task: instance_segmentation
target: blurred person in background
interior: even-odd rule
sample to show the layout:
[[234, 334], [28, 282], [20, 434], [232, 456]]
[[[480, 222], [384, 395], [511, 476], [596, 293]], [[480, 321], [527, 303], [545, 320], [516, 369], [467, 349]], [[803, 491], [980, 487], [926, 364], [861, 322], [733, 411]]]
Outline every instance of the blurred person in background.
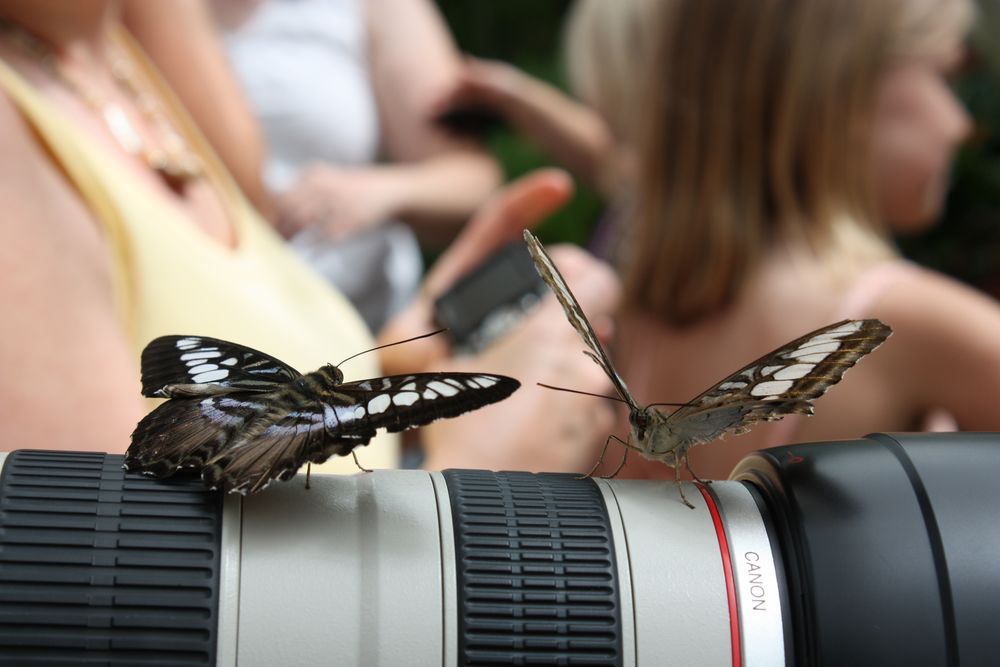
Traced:
[[[0, 0], [0, 202], [6, 214], [0, 257], [6, 279], [0, 283], [0, 306], [8, 315], [0, 330], [0, 427], [6, 446], [123, 452], [133, 427], [152, 404], [140, 396], [138, 358], [143, 347], [157, 335], [185, 333], [223, 338], [266, 351], [306, 372], [372, 346], [372, 336], [350, 303], [295, 257], [249, 204], [165, 83], [122, 27], [119, 3], [105, 0], [40, 0], [30, 3]], [[425, 434], [435, 465], [470, 464], [470, 443], [493, 467], [579, 470], [610, 424], [585, 397], [520, 392], [516, 397]], [[510, 374], [528, 386], [558, 370], [597, 392], [607, 387], [598, 370], [575, 365], [574, 332], [561, 327], [562, 313], [552, 298], [498, 344], [477, 357], [453, 359], [444, 340], [352, 359], [343, 369], [349, 379], [416, 370], [472, 369]], [[498, 246], [566, 200], [572, 187], [563, 174], [545, 171], [523, 180], [493, 198], [440, 262], [394, 330], [416, 335], [429, 332], [432, 299]], [[615, 305], [615, 278], [579, 252], [563, 252], [568, 270], [592, 286], [583, 296], [595, 311], [609, 314]], [[382, 435], [360, 457], [370, 467], [391, 467], [399, 461], [395, 437]], [[338, 458], [329, 469], [354, 471], [353, 461]]]
[[456, 83], [433, 103], [438, 115], [454, 109], [486, 109], [498, 114], [529, 140], [541, 147], [555, 162], [601, 194], [610, 204], [600, 223], [592, 247], [599, 256], [613, 257], [625, 221], [633, 214], [636, 134], [635, 115], [646, 99], [641, 73], [648, 60], [656, 10], [665, 0], [579, 0], [574, 3], [566, 20], [564, 58], [572, 96], [506, 62], [467, 57]]
[[[434, 122], [429, 103], [457, 77], [460, 59], [446, 27], [431, 0], [212, 0], [207, 4], [223, 34], [226, 52], [242, 94], [262, 132], [266, 152], [249, 157], [263, 161], [263, 177], [247, 173], [247, 179], [262, 179], [274, 223], [299, 254], [350, 299], [376, 331], [412, 297], [421, 277], [422, 263], [417, 236], [440, 249], [500, 182], [500, 169], [491, 156], [475, 142], [454, 137]], [[246, 171], [246, 153], [227, 121], [230, 109], [201, 103], [205, 92], [194, 84], [204, 76], [191, 66], [192, 53], [176, 48], [175, 31], [179, 12], [196, 13], [199, 9], [129, 1], [126, 16], [128, 24], [181, 95], [234, 172]], [[247, 191], [254, 193], [260, 180], [252, 181]], [[205, 32], [204, 26], [194, 26], [190, 33]]]
[[[919, 430], [943, 412], [965, 430], [996, 430], [1000, 424], [995, 398], [1000, 390], [1000, 308], [993, 300], [951, 279], [903, 261], [889, 241], [884, 225], [930, 225], [940, 213], [954, 150], [970, 131], [969, 119], [949, 87], [949, 76], [960, 62], [974, 7], [966, 0], [810, 0], [733, 3], [723, 0], [672, 0], [663, 6], [645, 86], [650, 100], [637, 111], [642, 120], [638, 177], [639, 223], [628, 232], [624, 255], [625, 300], [616, 341], [620, 371], [639, 401], [686, 401], [762, 354], [819, 327], [844, 318], [877, 317], [895, 329], [892, 337], [816, 404], [816, 416], [759, 425], [748, 434], [690, 452], [691, 466], [701, 476], [722, 479], [747, 452], [771, 445], [859, 436], [867, 432]], [[670, 476], [668, 468], [634, 457], [624, 472], [636, 476]]]

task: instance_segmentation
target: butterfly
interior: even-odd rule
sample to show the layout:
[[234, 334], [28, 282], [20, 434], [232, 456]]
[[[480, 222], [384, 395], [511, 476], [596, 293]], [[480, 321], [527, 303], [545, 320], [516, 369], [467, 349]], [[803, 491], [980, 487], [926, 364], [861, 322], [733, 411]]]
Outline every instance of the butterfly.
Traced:
[[[814, 414], [812, 402], [840, 380], [846, 371], [864, 356], [879, 346], [891, 333], [891, 328], [877, 320], [846, 320], [824, 327], [788, 343], [744, 367], [669, 414], [650, 406], [642, 407], [634, 399], [598, 339], [574, 295], [536, 237], [525, 229], [524, 237], [540, 275], [554, 292], [568, 319], [589, 349], [584, 352], [605, 371], [620, 398], [628, 406], [630, 430], [627, 441], [610, 435], [592, 474], [600, 464], [612, 438], [625, 446], [625, 457], [631, 449], [652, 460], [658, 460], [674, 468], [682, 502], [693, 508], [684, 496], [679, 480], [680, 466], [684, 466], [696, 480], [701, 481], [690, 468], [687, 455], [691, 446], [710, 442], [729, 432], [742, 435], [758, 422], [778, 420], [789, 414]], [[623, 456], [622, 463], [612, 476], [620, 471], [626, 460]]]
[[487, 373], [423, 373], [375, 378], [346, 383], [339, 367], [329, 364], [305, 375], [270, 355], [238, 344], [209, 337], [172, 335], [158, 338], [149, 343], [141, 355], [143, 396], [169, 398], [137, 423], [123, 467], [161, 478], [183, 469], [195, 469], [209, 486], [243, 494], [260, 491], [274, 479], [289, 480], [303, 464], [320, 463], [335, 455], [355, 455], [355, 448], [369, 443], [379, 428], [397, 432], [471, 411], [506, 398], [521, 385], [516, 379]]

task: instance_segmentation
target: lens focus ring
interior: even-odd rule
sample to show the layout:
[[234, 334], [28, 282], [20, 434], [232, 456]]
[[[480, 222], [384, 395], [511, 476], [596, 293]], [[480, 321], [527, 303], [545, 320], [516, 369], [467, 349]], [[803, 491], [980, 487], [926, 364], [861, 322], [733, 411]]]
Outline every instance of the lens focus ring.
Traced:
[[459, 622], [459, 665], [526, 664], [542, 661], [549, 664], [621, 665], [622, 656], [620, 605], [614, 547], [606, 507], [596, 484], [570, 475], [451, 470], [444, 473], [449, 492], [455, 532]]

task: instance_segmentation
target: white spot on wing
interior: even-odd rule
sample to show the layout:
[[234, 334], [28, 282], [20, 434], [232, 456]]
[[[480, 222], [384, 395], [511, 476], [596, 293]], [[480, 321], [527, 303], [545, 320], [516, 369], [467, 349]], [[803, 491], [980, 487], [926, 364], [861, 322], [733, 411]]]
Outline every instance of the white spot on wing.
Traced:
[[454, 385], [444, 382], [435, 380], [428, 382], [427, 387], [442, 395], [443, 396], [448, 397], [456, 395], [461, 385], [459, 384], [457, 389]]
[[207, 348], [193, 352], [186, 352], [179, 357], [183, 361], [195, 360], [213, 358], [222, 356], [222, 353], [215, 348]]
[[329, 429], [333, 430], [338, 428], [340, 423], [336, 410], [331, 405], [323, 403], [323, 417], [325, 426]]
[[419, 398], [418, 393], [410, 391], [396, 393], [392, 398], [393, 404], [400, 406], [408, 406], [414, 404]]
[[354, 416], [356, 419], [360, 419], [364, 418], [366, 414], [366, 409], [362, 406], [357, 406], [354, 412]]
[[468, 387], [475, 389], [479, 389], [480, 385], [478, 383], [475, 378], [465, 378], [465, 382]]
[[189, 372], [193, 375], [195, 375], [218, 369], [218, 365], [210, 363], [208, 364], [203, 364], [195, 366], [189, 369]]
[[178, 349], [185, 350], [192, 349], [196, 347], [200, 344], [199, 340], [195, 338], [183, 338], [177, 340], [175, 344]]
[[793, 384], [793, 380], [774, 380], [760, 383], [753, 387], [750, 393], [754, 396], [759, 397], [766, 397], [777, 396], [788, 390]]
[[725, 382], [720, 384], [718, 388], [725, 391], [742, 389], [746, 387], [748, 383], [742, 382]]
[[385, 411], [387, 407], [391, 404], [391, 397], [387, 394], [379, 394], [370, 400], [367, 407], [369, 414], [379, 414]]
[[823, 361], [828, 355], [827, 353], [815, 353], [811, 354], [800, 355], [793, 358], [801, 362], [817, 364]]
[[814, 364], [802, 363], [798, 363], [785, 367], [773, 375], [775, 380], [794, 380], [802, 378], [812, 371]]
[[434, 391], [428, 388], [422, 393], [422, 397], [426, 400], [432, 400], [437, 398], [438, 394]]
[[464, 389], [462, 382], [457, 379], [448, 377], [444, 379], [444, 381], [459, 389]]
[[416, 391], [416, 382], [408, 382], [400, 387], [400, 391]]
[[828, 354], [834, 352], [839, 349], [841, 342], [834, 340], [827, 340], [817, 341], [814, 339], [805, 343], [795, 350], [785, 355], [788, 358], [799, 358], [805, 354], [814, 354], [821, 353]]
[[860, 328], [861, 322], [850, 322], [835, 329], [821, 333], [811, 339], [805, 344], [802, 347], [811, 343], [833, 341], [857, 332]]
[[487, 388], [496, 384], [497, 383], [497, 379], [490, 376], [477, 376], [476, 380], [477, 380], [481, 387]]
[[193, 382], [198, 383], [206, 383], [218, 381], [226, 378], [229, 374], [228, 370], [224, 369], [216, 369], [214, 370], [210, 370], [206, 372], [200, 373], [192, 377]]
[[781, 365], [772, 365], [766, 366], [761, 370], [761, 376], [768, 376], [778, 370], [784, 367]]
[[230, 357], [226, 359], [219, 362], [221, 365], [232, 366], [237, 365], [238, 361], [235, 357]]

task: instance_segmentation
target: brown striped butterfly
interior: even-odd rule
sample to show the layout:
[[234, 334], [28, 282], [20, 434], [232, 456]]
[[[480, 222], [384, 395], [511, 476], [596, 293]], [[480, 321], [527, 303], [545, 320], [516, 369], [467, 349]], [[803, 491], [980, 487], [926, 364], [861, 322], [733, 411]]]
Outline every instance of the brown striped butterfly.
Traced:
[[518, 380], [488, 373], [423, 373], [382, 377], [346, 383], [339, 367], [330, 364], [305, 375], [270, 355], [238, 344], [209, 337], [173, 335], [156, 338], [144, 349], [141, 359], [143, 396], [169, 398], [139, 422], [125, 457], [124, 468], [160, 478], [185, 469], [199, 472], [208, 486], [242, 494], [258, 492], [275, 479], [289, 480], [303, 464], [320, 463], [335, 455], [355, 455], [355, 448], [369, 443], [379, 428], [397, 432], [468, 412], [506, 398], [520, 386]]
[[[846, 320], [824, 327], [788, 343], [744, 367], [669, 414], [651, 406], [643, 407], [638, 404], [615, 369], [574, 295], [540, 243], [530, 231], [525, 230], [524, 237], [539, 273], [556, 295], [568, 319], [589, 349], [584, 352], [605, 371], [621, 400], [629, 409], [630, 433], [625, 441], [612, 434], [606, 441], [600, 458], [591, 473], [599, 466], [612, 438], [624, 446], [626, 458], [629, 450], [637, 451], [646, 458], [660, 461], [674, 468], [682, 501], [691, 508], [679, 483], [680, 465], [684, 466], [695, 480], [701, 481], [690, 468], [688, 456], [689, 447], [710, 442], [728, 433], [743, 434], [758, 422], [778, 420], [789, 414], [814, 414], [812, 402], [841, 380], [845, 372], [884, 341], [891, 333], [891, 328], [877, 320]], [[620, 471], [626, 460], [623, 456], [622, 463], [612, 476]]]

